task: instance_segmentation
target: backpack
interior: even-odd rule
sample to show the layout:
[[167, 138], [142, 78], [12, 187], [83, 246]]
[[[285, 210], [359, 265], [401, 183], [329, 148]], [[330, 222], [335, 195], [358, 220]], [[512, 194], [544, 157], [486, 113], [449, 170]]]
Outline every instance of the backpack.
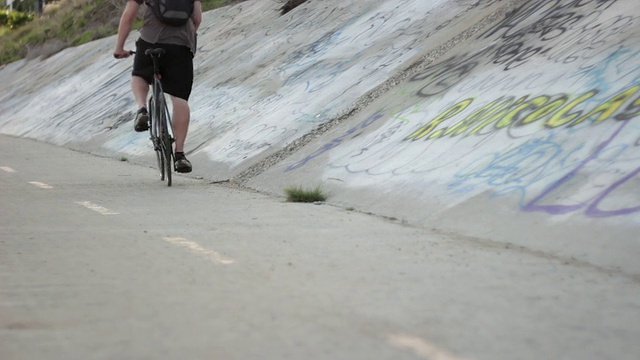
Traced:
[[181, 26], [187, 23], [191, 16], [194, 9], [193, 0], [153, 0], [150, 7], [154, 15], [163, 23], [170, 26]]

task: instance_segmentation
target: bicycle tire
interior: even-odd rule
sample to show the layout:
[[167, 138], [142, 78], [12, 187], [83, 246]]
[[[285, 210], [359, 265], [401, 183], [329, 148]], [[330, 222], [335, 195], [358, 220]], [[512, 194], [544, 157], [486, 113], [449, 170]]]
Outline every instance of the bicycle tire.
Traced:
[[167, 186], [172, 186], [172, 167], [173, 161], [172, 141], [169, 129], [168, 109], [162, 92], [158, 92], [158, 96], [159, 100], [157, 104], [156, 103], [159, 115], [158, 119], [159, 131], [159, 139], [162, 156], [161, 154], [162, 162], [162, 167], [161, 171], [163, 175], [163, 180], [167, 180]]
[[160, 119], [153, 117], [160, 113], [157, 109], [158, 109], [156, 102], [155, 103], [154, 99], [152, 95], [149, 100], [149, 114], [151, 121], [150, 133], [150, 137], [153, 146], [156, 153], [157, 163], [158, 168], [160, 172], [160, 180], [163, 181], [165, 180], [165, 166], [164, 153], [162, 147], [160, 143], [160, 139], [159, 132], [161, 131], [160, 124]]
[[173, 162], [172, 156], [173, 158], [172, 145], [171, 138], [166, 130], [162, 133], [162, 142], [163, 152], [164, 166], [165, 170], [164, 171], [166, 175], [167, 185], [170, 186], [172, 185], [172, 166]]

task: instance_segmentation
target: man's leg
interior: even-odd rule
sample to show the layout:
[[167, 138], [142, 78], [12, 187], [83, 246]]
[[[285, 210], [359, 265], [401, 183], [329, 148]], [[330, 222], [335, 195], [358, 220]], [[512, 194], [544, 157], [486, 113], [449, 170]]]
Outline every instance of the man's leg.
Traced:
[[175, 168], [177, 172], [184, 173], [192, 172], [192, 166], [191, 164], [184, 155], [184, 146], [188, 130], [190, 119], [190, 110], [188, 102], [186, 100], [172, 96], [173, 114], [173, 122], [175, 141]]
[[146, 107], [148, 93], [149, 91], [149, 84], [142, 77], [136, 76], [132, 76], [131, 84], [134, 97], [137, 104], [138, 108]]
[[168, 57], [168, 63], [165, 64], [168, 69], [173, 69], [169, 73], [167, 77], [163, 78], [163, 82], [166, 82], [165, 92], [172, 95], [173, 123], [175, 142], [175, 172], [188, 173], [192, 171], [192, 165], [186, 158], [184, 154], [184, 147], [190, 123], [190, 109], [188, 101], [192, 89], [193, 77], [193, 55], [188, 47], [182, 46], [177, 46], [169, 49], [174, 55]]
[[149, 85], [144, 78], [137, 76], [132, 76], [131, 84], [134, 97], [139, 109], [136, 114], [134, 122], [134, 131], [140, 132], [148, 130], [149, 126], [149, 116], [146, 107], [147, 96], [149, 91]]
[[190, 119], [190, 110], [188, 102], [186, 100], [172, 96], [171, 96], [173, 108], [173, 120], [175, 140], [175, 152], [183, 152], [185, 141], [187, 136]]

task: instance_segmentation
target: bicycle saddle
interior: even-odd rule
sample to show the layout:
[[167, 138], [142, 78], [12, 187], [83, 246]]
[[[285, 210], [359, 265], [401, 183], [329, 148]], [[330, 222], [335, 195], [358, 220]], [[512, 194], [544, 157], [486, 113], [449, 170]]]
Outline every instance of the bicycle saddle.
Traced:
[[165, 54], [165, 50], [161, 48], [158, 48], [154, 49], [148, 49], [145, 51], [145, 55], [158, 56], [158, 57], [164, 54]]

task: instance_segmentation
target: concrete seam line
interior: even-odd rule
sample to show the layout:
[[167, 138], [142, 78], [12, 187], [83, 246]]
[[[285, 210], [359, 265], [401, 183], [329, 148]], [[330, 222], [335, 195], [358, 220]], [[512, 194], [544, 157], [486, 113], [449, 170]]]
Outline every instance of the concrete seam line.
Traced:
[[622, 269], [614, 267], [606, 267], [594, 264], [588, 261], [578, 259], [572, 256], [567, 256], [553, 253], [541, 250], [537, 250], [508, 242], [501, 242], [479, 237], [466, 235], [461, 233], [456, 233], [449, 231], [445, 231], [432, 228], [431, 233], [447, 237], [455, 237], [457, 242], [461, 242], [470, 246], [474, 246], [485, 249], [501, 249], [506, 251], [515, 252], [525, 255], [547, 260], [562, 266], [570, 266], [585, 269], [608, 276], [618, 276], [623, 277], [635, 283], [640, 283], [640, 274], [624, 272]]

